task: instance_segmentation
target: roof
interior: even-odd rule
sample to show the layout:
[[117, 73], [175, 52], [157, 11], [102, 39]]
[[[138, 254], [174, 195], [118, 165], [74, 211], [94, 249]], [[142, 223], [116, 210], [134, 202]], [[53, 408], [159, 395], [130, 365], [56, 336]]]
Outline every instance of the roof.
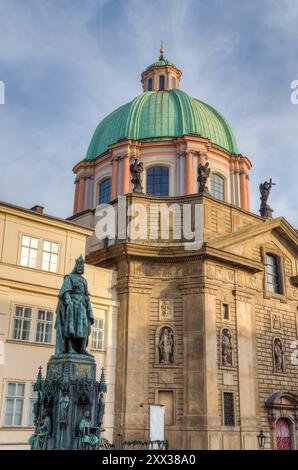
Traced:
[[209, 105], [190, 96], [181, 90], [174, 89], [165, 91], [150, 91], [142, 93], [131, 101], [118, 108], [102, 120], [95, 131], [88, 149], [85, 160], [91, 161], [96, 159], [108, 150], [108, 146], [124, 139], [147, 141], [154, 140], [165, 140], [192, 134], [211, 139], [212, 143], [232, 154], [238, 154], [235, 138], [227, 121], [221, 114]]
[[90, 228], [68, 220], [42, 213], [16, 205], [6, 202], [0, 201], [0, 212], [4, 212], [4, 209], [1, 210], [1, 206], [5, 208], [5, 212], [9, 211], [15, 215], [21, 211], [23, 216], [29, 218], [34, 217], [41, 220], [42, 222], [57, 226], [63, 227], [76, 232], [79, 232], [87, 236], [91, 236], [94, 230]]
[[159, 58], [159, 60], [158, 60], [146, 68], [146, 72], [150, 70], [155, 67], [161, 67], [170, 66], [180, 71], [174, 64], [167, 60], [163, 58]]

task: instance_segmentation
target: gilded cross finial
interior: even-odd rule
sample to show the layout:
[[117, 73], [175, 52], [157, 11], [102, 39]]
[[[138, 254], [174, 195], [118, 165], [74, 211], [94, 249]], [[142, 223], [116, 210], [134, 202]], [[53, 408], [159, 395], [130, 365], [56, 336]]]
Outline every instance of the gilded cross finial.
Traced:
[[164, 47], [163, 40], [161, 40], [160, 51], [160, 58], [158, 59], [163, 60], [164, 58], [164, 56], [163, 56], [165, 48], [164, 50]]

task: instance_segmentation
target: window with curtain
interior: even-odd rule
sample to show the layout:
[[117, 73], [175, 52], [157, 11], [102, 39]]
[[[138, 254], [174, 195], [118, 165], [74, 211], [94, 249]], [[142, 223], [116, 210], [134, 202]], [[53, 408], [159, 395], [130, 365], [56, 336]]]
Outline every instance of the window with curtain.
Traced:
[[269, 292], [281, 294], [282, 292], [282, 288], [280, 268], [280, 262], [278, 257], [274, 255], [270, 254], [266, 254], [266, 283], [267, 289]]
[[23, 411], [25, 395], [25, 383], [12, 382], [8, 382], [6, 390], [5, 408], [4, 415], [4, 426], [21, 426], [23, 417]]
[[32, 268], [36, 268], [37, 261], [38, 247], [38, 239], [31, 237], [23, 235], [22, 237], [21, 244], [21, 250], [20, 265]]
[[13, 324], [12, 339], [24, 341], [29, 341], [30, 337], [30, 331], [32, 315], [32, 309], [29, 307], [17, 306], [15, 307]]
[[34, 385], [32, 382], [30, 385], [29, 383], [30, 389], [29, 403], [28, 418], [28, 426], [33, 426], [34, 424], [34, 404], [36, 403], [37, 399], [37, 391], [34, 390]]
[[42, 310], [38, 310], [37, 314], [36, 333], [36, 339], [35, 337], [36, 342], [43, 343], [51, 343], [52, 339], [53, 316], [53, 312], [51, 311]]
[[56, 243], [51, 242], [47, 241], [43, 241], [42, 258], [42, 267], [41, 265], [42, 270], [53, 272], [57, 272], [58, 268], [58, 259], [59, 245]]
[[159, 90], [163, 91], [165, 88], [165, 77], [164, 75], [160, 75], [159, 78]]
[[92, 349], [99, 350], [103, 350], [104, 344], [104, 320], [102, 319], [94, 319], [94, 324], [92, 328]]
[[111, 198], [111, 178], [108, 178], [106, 179], [100, 183], [99, 188], [99, 203], [102, 204], [110, 202]]
[[165, 167], [155, 166], [157, 167], [152, 167], [147, 170], [147, 194], [157, 196], [169, 196], [169, 168]]
[[216, 174], [211, 174], [210, 181], [211, 185], [210, 186], [210, 191], [212, 196], [220, 200], [224, 201], [225, 199], [225, 183], [224, 178]]

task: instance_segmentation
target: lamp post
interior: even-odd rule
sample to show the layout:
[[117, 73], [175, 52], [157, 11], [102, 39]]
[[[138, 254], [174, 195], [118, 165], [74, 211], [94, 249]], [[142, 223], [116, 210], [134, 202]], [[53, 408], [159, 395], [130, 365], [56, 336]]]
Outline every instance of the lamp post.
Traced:
[[264, 450], [265, 446], [266, 437], [262, 430], [260, 430], [260, 432], [257, 437], [258, 438], [258, 442], [260, 450]]

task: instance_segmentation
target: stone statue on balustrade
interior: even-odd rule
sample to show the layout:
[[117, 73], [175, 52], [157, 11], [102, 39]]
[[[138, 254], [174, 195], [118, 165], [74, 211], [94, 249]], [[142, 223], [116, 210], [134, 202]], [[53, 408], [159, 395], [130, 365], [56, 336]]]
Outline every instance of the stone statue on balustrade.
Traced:
[[135, 158], [135, 160], [130, 166], [131, 177], [132, 176], [131, 182], [133, 185], [133, 192], [136, 193], [142, 193], [143, 191], [142, 181], [143, 171], [143, 163], [137, 158]]
[[209, 191], [207, 187], [207, 181], [210, 175], [210, 171], [209, 164], [207, 161], [205, 164], [199, 163], [198, 168], [198, 176], [197, 180], [199, 183], [199, 194], [209, 194]]
[[273, 183], [271, 177], [270, 180], [260, 184], [259, 188], [261, 195], [260, 199], [261, 201], [260, 211], [261, 216], [268, 219], [268, 218], [272, 218], [273, 209], [267, 204], [270, 192], [272, 187], [276, 183]]

